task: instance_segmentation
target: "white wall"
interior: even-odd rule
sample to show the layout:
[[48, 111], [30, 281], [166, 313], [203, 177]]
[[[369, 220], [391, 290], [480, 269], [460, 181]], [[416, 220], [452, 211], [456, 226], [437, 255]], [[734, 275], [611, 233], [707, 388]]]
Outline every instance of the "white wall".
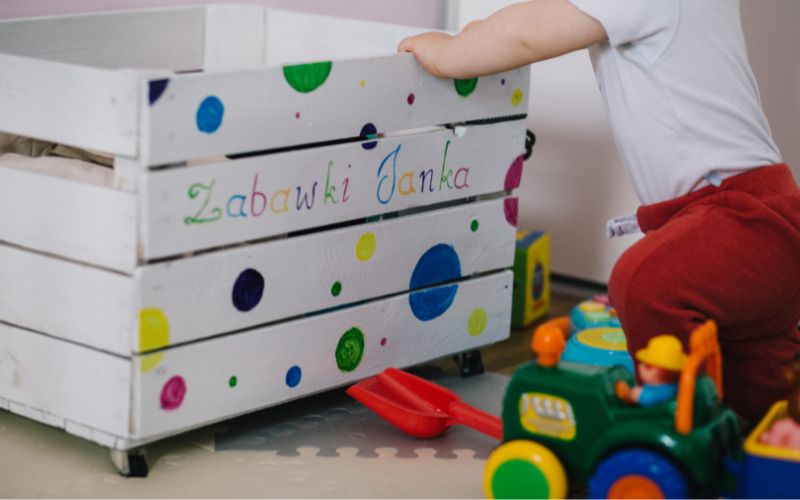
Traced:
[[[608, 218], [637, 210], [638, 202], [612, 140], [600, 96], [586, 50], [562, 58], [533, 65], [529, 125], [539, 139], [532, 158], [527, 164], [520, 191], [520, 227], [546, 229], [552, 233], [552, 269], [556, 273], [601, 283], [606, 282], [616, 259], [637, 238], [630, 236], [609, 240], [605, 238], [605, 223]], [[742, 0], [743, 22], [752, 64], [760, 84], [763, 103], [777, 141], [786, 162], [793, 166], [796, 177], [800, 178], [800, 56], [800, 0]], [[455, 29], [474, 19], [484, 17], [514, 0], [451, 0], [450, 27]]]
[[266, 0], [96, 0], [0, 0], [0, 18], [53, 15], [93, 11], [100, 11], [195, 4], [222, 3], [249, 3], [285, 9], [379, 21], [405, 25], [432, 28], [438, 28], [443, 25], [444, 5], [443, 0]]

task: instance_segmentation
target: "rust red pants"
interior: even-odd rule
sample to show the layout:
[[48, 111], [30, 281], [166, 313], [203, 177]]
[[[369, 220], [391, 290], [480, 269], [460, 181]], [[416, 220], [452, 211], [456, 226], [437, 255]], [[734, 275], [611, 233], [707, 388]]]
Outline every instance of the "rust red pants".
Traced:
[[754, 422], [761, 418], [772, 402], [786, 397], [789, 386], [783, 372], [794, 353], [800, 351], [800, 335], [797, 330], [800, 313], [800, 191], [788, 167], [782, 164], [755, 169], [726, 179], [720, 187], [709, 186], [680, 198], [639, 208], [637, 216], [645, 237], [626, 251], [616, 264], [609, 283], [610, 302], [617, 310], [632, 353], [644, 347], [652, 336], [667, 333], [676, 335], [688, 349], [688, 334], [708, 318], [717, 321], [723, 358], [724, 399], [747, 420]]

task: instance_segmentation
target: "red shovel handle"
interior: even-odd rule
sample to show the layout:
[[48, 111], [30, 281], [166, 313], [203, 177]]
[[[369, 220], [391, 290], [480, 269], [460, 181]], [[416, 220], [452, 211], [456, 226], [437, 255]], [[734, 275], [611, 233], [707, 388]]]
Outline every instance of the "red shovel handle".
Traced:
[[449, 416], [456, 422], [471, 428], [498, 440], [502, 440], [502, 424], [501, 419], [495, 416], [460, 401], [454, 401], [449, 408]]

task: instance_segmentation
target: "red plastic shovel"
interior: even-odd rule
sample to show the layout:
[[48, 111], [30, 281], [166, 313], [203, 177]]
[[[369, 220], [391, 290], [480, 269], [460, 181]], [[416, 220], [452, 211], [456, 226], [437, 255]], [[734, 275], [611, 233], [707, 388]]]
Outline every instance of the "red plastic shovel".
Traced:
[[406, 433], [419, 438], [428, 438], [437, 436], [453, 424], [461, 424], [497, 439], [502, 439], [502, 424], [500, 419], [465, 403], [452, 391], [416, 376], [395, 368], [388, 368], [374, 377], [363, 380], [347, 389], [347, 393], [393, 425]]

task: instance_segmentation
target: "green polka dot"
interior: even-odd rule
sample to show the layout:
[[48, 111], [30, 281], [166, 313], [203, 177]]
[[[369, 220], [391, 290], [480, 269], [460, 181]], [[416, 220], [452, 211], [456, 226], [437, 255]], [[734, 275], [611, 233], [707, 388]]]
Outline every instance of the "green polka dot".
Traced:
[[454, 84], [456, 91], [459, 95], [463, 97], [467, 97], [473, 93], [477, 86], [478, 78], [472, 78], [470, 79], [458, 79], [454, 80]]
[[338, 297], [340, 294], [342, 290], [342, 284], [338, 281], [337, 281], [332, 285], [331, 289], [331, 293], [334, 297]]
[[376, 239], [374, 233], [370, 232], [365, 232], [359, 239], [356, 246], [356, 255], [358, 259], [363, 262], [370, 260], [374, 254], [376, 246]]
[[360, 362], [363, 356], [365, 343], [363, 334], [359, 328], [354, 327], [344, 333], [337, 344], [335, 356], [337, 365], [340, 370], [344, 372], [350, 372], [356, 369]]
[[479, 224], [478, 220], [472, 220], [470, 227], [472, 232], [477, 232], [479, 228]]
[[482, 334], [486, 327], [488, 318], [486, 311], [482, 308], [478, 308], [473, 311], [470, 316], [468, 320], [468, 331], [470, 335], [476, 337]]
[[[139, 348], [140, 352], [146, 352], [160, 349], [169, 345], [169, 335], [170, 329], [168, 319], [161, 309], [157, 308], [145, 308], [140, 311], [139, 332]], [[140, 368], [143, 373], [151, 370], [158, 365], [163, 357], [163, 352], [149, 355], [142, 358]]]
[[321, 62], [287, 66], [283, 67], [284, 76], [288, 84], [297, 91], [303, 93], [308, 93], [314, 91], [325, 83], [332, 69], [332, 62], [328, 61], [326, 62]]
[[237, 386], [238, 380], [236, 376], [231, 376], [228, 382], [229, 387], [233, 388]]

